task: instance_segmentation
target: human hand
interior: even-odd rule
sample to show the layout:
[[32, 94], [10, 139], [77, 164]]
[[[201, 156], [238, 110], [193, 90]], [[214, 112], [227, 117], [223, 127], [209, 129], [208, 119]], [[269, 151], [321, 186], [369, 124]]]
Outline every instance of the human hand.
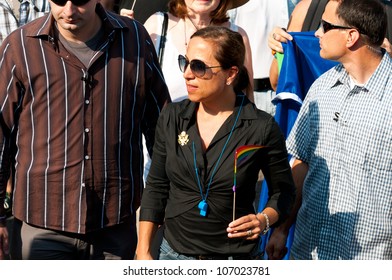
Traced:
[[268, 37], [268, 45], [271, 49], [274, 52], [278, 52], [283, 53], [283, 50], [282, 43], [287, 43], [288, 40], [293, 40], [293, 38], [286, 30], [286, 29], [279, 27], [274, 27], [272, 31], [270, 33]]
[[288, 234], [278, 228], [276, 228], [271, 234], [268, 242], [266, 246], [266, 251], [270, 260], [281, 260], [287, 254], [288, 248], [286, 247], [287, 237]]
[[384, 38], [384, 39], [383, 43], [381, 47], [385, 49], [389, 54], [392, 58], [392, 46], [390, 42], [389, 42], [387, 38]]
[[[230, 223], [227, 229], [229, 239], [230, 238], [244, 238], [248, 240], [253, 240], [258, 238], [261, 232], [262, 225], [260, 221], [256, 215], [254, 214], [249, 214], [233, 221]], [[266, 226], [264, 225], [263, 229]]]
[[0, 260], [4, 260], [5, 258], [5, 256], [9, 254], [9, 241], [7, 227], [5, 226], [0, 226]]
[[128, 18], [134, 19], [134, 11], [130, 9], [126, 9], [124, 8], [120, 10], [120, 15], [123, 16], [130, 17]]

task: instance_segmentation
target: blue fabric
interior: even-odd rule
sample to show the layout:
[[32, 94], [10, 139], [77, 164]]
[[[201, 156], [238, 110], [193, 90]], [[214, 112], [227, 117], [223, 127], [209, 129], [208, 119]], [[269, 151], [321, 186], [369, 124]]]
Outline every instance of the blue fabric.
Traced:
[[283, 45], [284, 51], [284, 57], [279, 76], [277, 91], [277, 95], [273, 102], [277, 105], [275, 118], [280, 126], [287, 139], [287, 137], [294, 123], [306, 94], [313, 82], [323, 73], [338, 63], [332, 61], [326, 60], [320, 57], [319, 52], [320, 52], [319, 41], [314, 35], [314, 31], [308, 32], [290, 32], [294, 39]]
[[[320, 50], [319, 39], [314, 36], [315, 31], [307, 32], [289, 32], [294, 39], [286, 44], [282, 44], [284, 49], [284, 56], [280, 71], [277, 90], [277, 96], [273, 101], [276, 106], [275, 118], [286, 138], [287, 138], [294, 124], [297, 117], [303, 101], [310, 87], [319, 76], [337, 64], [336, 62], [323, 59], [319, 54]], [[260, 212], [263, 210], [268, 199], [268, 187], [265, 181], [263, 181], [258, 210]], [[294, 236], [295, 225], [293, 225], [290, 230], [286, 245], [288, 252], [284, 258], [285, 260], [289, 259], [290, 251]], [[262, 241], [260, 247], [260, 251], [265, 251], [265, 246], [268, 241], [269, 237], [273, 230], [271, 230], [268, 234], [262, 237]], [[268, 259], [267, 253], [264, 252], [265, 259]]]

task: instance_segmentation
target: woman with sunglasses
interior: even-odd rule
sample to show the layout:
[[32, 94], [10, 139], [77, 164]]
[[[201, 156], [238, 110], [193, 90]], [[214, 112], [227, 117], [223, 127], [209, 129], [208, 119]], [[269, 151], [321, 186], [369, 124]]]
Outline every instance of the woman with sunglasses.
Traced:
[[[245, 57], [245, 47], [241, 35], [223, 27], [208, 27], [199, 30], [191, 36], [185, 56], [178, 56], [179, 69], [183, 72], [189, 99], [176, 103], [170, 104], [162, 111], [157, 125], [153, 159], [142, 199], [137, 252], [137, 259], [151, 259], [151, 244], [158, 227], [164, 223], [164, 239], [161, 245], [159, 259], [250, 259], [257, 258], [257, 251], [261, 235], [266, 233], [272, 225], [284, 220], [290, 211], [294, 197], [294, 187], [286, 151], [284, 138], [272, 116], [257, 109], [241, 90], [247, 86], [249, 79], [244, 63]], [[269, 200], [264, 210], [258, 214], [254, 209], [255, 187], [260, 169], [269, 185]], [[246, 157], [239, 158], [235, 166], [237, 152], [247, 150]]]

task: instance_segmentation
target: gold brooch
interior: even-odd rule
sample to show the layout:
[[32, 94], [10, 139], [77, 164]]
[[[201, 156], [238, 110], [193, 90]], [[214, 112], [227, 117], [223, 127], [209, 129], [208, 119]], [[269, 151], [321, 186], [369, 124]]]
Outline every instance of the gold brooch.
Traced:
[[186, 145], [189, 141], [189, 135], [185, 133], [187, 132], [183, 131], [178, 135], [178, 143], [182, 146]]

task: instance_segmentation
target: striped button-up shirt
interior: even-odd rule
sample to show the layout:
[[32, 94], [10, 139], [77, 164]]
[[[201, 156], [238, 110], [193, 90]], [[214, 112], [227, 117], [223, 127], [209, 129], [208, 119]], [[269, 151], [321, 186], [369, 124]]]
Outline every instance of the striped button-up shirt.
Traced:
[[152, 42], [144, 27], [138, 22], [107, 12], [98, 4], [96, 10], [103, 22], [104, 41], [87, 68], [59, 42], [53, 17], [49, 15], [29, 23], [7, 37], [0, 49], [0, 165], [0, 216], [4, 215], [3, 198], [11, 162], [15, 160], [14, 216], [28, 223], [45, 228], [70, 232], [83, 233], [120, 223], [126, 219], [139, 207], [143, 181], [142, 132], [145, 136], [148, 148], [152, 147], [157, 119], [162, 108], [170, 99]]
[[363, 87], [357, 86], [351, 87], [349, 75], [342, 65], [338, 65], [321, 76], [312, 86], [302, 106], [296, 122], [287, 140], [287, 145], [289, 153], [309, 164], [309, 170], [303, 186], [302, 203], [297, 218], [292, 254], [295, 259], [392, 259], [392, 59], [386, 53], [379, 66]]

